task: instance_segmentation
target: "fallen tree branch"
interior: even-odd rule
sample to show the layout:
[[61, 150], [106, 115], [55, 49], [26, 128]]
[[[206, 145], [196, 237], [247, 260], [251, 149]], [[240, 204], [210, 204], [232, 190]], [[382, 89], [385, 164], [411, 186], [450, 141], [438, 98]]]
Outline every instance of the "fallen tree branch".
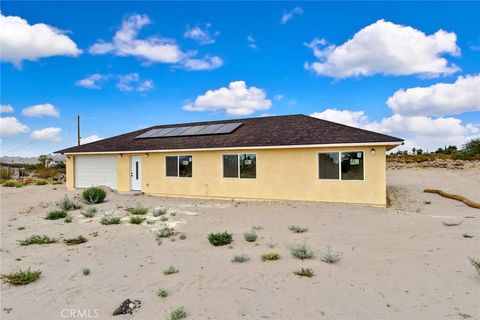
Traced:
[[456, 200], [462, 202], [468, 206], [473, 208], [480, 209], [480, 203], [469, 199], [460, 195], [448, 193], [444, 191], [436, 189], [424, 189], [425, 194], [426, 193], [434, 193], [444, 197]]

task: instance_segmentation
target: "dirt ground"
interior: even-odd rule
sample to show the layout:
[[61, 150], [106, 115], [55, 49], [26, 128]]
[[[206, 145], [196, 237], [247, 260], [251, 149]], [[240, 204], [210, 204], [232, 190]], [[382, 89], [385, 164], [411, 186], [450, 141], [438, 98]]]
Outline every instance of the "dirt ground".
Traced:
[[[191, 319], [462, 319], [468, 315], [473, 319], [480, 319], [480, 278], [466, 257], [480, 258], [480, 210], [467, 207], [463, 203], [422, 192], [423, 188], [436, 188], [455, 193], [480, 201], [480, 170], [405, 169], [388, 172], [388, 185], [392, 206], [387, 209], [353, 205], [297, 202], [268, 202], [201, 200], [124, 195], [109, 192], [105, 203], [95, 206], [99, 210], [94, 218], [84, 218], [78, 210], [70, 212], [74, 222], [44, 220], [45, 215], [66, 194], [72, 198], [80, 191], [66, 191], [64, 186], [34, 186], [1, 189], [1, 274], [29, 267], [43, 271], [38, 280], [23, 287], [17, 287], [1, 284], [1, 319], [166, 319], [172, 309], [183, 306]], [[156, 220], [154, 224], [131, 225], [124, 209], [138, 203], [150, 208], [168, 208], [168, 222]], [[68, 247], [62, 242], [46, 245], [21, 246], [16, 242], [34, 234], [43, 234], [60, 239], [81, 235], [88, 237], [88, 243]], [[226, 230], [234, 234], [232, 246], [214, 247], [207, 240], [207, 233]], [[183, 240], [178, 235], [158, 245], [154, 233], [164, 223], [168, 223], [187, 238]], [[112, 312], [127, 298], [141, 300], [141, 305], [132, 315], [112, 316]], [[298, 260], [289, 253], [292, 246], [306, 243], [316, 254], [313, 260]], [[336, 264], [327, 264], [320, 259], [327, 246], [342, 253], [343, 259]], [[283, 255], [279, 261], [263, 262], [259, 256], [273, 247]], [[105, 213], [124, 217], [120, 225], [103, 225], [98, 222]], [[245, 242], [242, 235], [254, 226], [261, 226], [256, 243]], [[316, 275], [311, 278], [300, 278], [291, 272], [302, 267], [312, 268]], [[243, 263], [231, 263], [234, 254], [247, 254], [251, 259]], [[296, 234], [287, 228], [291, 225], [308, 226], [308, 232]], [[172, 265], [178, 267], [179, 273], [164, 276], [163, 270]], [[169, 296], [161, 299], [155, 292], [160, 288], [168, 290]], [[457, 226], [444, 227], [443, 222], [463, 222]], [[81, 273], [86, 266], [92, 271], [87, 277]], [[474, 238], [464, 238], [461, 234], [471, 234]]]

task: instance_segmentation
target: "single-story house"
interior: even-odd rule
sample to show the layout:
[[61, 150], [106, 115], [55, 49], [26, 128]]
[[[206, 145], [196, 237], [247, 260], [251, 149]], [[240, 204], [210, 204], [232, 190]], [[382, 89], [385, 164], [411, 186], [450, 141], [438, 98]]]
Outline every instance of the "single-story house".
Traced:
[[240, 199], [302, 200], [366, 204], [382, 206], [386, 205], [386, 151], [403, 143], [402, 139], [303, 115], [287, 115], [230, 120], [164, 125], [160, 125], [57, 151], [67, 156], [66, 169], [67, 189], [84, 188], [97, 185], [105, 185], [122, 192], [137, 190], [151, 195]]

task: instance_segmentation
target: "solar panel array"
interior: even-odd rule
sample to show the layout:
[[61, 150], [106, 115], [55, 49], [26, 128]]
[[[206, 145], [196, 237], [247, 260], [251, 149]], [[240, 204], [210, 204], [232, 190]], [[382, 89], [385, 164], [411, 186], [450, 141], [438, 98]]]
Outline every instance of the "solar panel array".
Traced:
[[218, 124], [204, 125], [190, 126], [174, 127], [166, 128], [152, 129], [146, 132], [135, 137], [135, 139], [150, 138], [171, 137], [184, 136], [205, 135], [224, 134], [231, 133], [243, 124], [240, 122], [233, 123]]

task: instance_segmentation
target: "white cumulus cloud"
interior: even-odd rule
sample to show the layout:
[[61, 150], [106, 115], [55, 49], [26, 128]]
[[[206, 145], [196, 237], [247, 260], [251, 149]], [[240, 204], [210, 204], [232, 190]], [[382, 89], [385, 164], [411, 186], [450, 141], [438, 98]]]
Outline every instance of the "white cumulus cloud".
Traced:
[[[445, 59], [442, 55], [460, 56], [460, 50], [456, 43], [457, 37], [455, 33], [439, 30], [433, 34], [427, 35], [421, 31], [409, 26], [405, 26], [382, 20], [378, 21], [360, 30], [350, 39], [340, 46], [329, 45], [322, 39], [316, 39], [316, 43], [309, 44], [319, 61], [311, 63], [305, 63], [305, 68], [311, 70], [317, 74], [337, 78], [342, 78], [364, 76], [370, 76], [375, 74], [398, 75], [411, 75], [415, 74], [430, 77], [457, 72], [459, 68]], [[319, 46], [324, 46], [323, 50]]]
[[85, 137], [81, 138], [81, 144], [85, 144], [97, 141], [102, 139], [101, 137], [95, 134]]
[[258, 49], [258, 47], [255, 39], [253, 35], [251, 34], [247, 36], [247, 43], [248, 47], [250, 47], [252, 49]]
[[271, 106], [271, 101], [266, 98], [266, 92], [262, 89], [254, 87], [247, 87], [245, 81], [235, 81], [230, 83], [228, 87], [223, 87], [216, 90], [208, 90], [205, 94], [197, 96], [197, 98], [193, 102], [183, 106], [183, 110], [194, 111], [212, 111], [225, 110], [227, 115], [238, 116], [248, 115], [260, 110], [268, 110]]
[[75, 83], [78, 87], [79, 86], [90, 89], [100, 89], [101, 87], [99, 83], [100, 83], [108, 79], [109, 77], [108, 75], [98, 74], [100, 73], [95, 73], [83, 79], [79, 80]]
[[129, 74], [123, 75], [118, 75], [117, 78], [118, 78], [117, 87], [120, 91], [133, 91], [133, 90], [142, 92], [150, 90], [154, 88], [153, 81], [149, 80], [140, 81], [140, 75], [139, 77], [138, 73], [133, 73]]
[[30, 139], [38, 141], [38, 140], [53, 141], [60, 141], [61, 139], [60, 132], [61, 134], [61, 128], [50, 127], [39, 130], [34, 130], [30, 135]]
[[55, 107], [55, 106], [49, 103], [47, 103], [43, 104], [33, 105], [23, 109], [22, 111], [22, 115], [29, 117], [59, 117], [60, 115], [59, 111]]
[[187, 25], [186, 30], [184, 33], [184, 38], [190, 39], [194, 40], [203, 45], [215, 43], [215, 37], [219, 36], [220, 33], [217, 31], [212, 34], [214, 35], [211, 34], [209, 28], [210, 30], [211, 24], [209, 23], [208, 22], [203, 30], [200, 26], [189, 27], [191, 26]]
[[285, 24], [289, 21], [295, 16], [293, 15], [298, 15], [303, 14], [303, 9], [299, 7], [295, 7], [290, 11], [286, 12], [285, 10], [281, 18], [281, 24]]
[[14, 112], [14, 108], [10, 105], [0, 105], [0, 113], [10, 113]]
[[25, 125], [21, 123], [14, 117], [1, 117], [0, 120], [0, 136], [13, 136], [22, 133], [28, 132], [29, 130], [28, 126]]
[[81, 54], [82, 52], [73, 41], [60, 30], [54, 27], [41, 23], [30, 25], [26, 20], [16, 16], [5, 16], [0, 13], [0, 60], [12, 63], [19, 68], [23, 60], [35, 61], [41, 58], [53, 56], [71, 56], [75, 57]]
[[428, 115], [437, 116], [459, 114], [466, 112], [470, 112], [480, 111], [480, 75], [468, 76], [459, 76], [454, 83], [439, 83], [426, 87], [417, 87], [399, 90], [387, 100], [387, 105], [396, 113], [404, 115]]
[[197, 71], [204, 70], [211, 70], [216, 69], [222, 66], [223, 65], [223, 61], [220, 57], [216, 56], [210, 57], [212, 56], [206, 56], [202, 59], [190, 58], [185, 60], [183, 63], [183, 66], [185, 69]]

